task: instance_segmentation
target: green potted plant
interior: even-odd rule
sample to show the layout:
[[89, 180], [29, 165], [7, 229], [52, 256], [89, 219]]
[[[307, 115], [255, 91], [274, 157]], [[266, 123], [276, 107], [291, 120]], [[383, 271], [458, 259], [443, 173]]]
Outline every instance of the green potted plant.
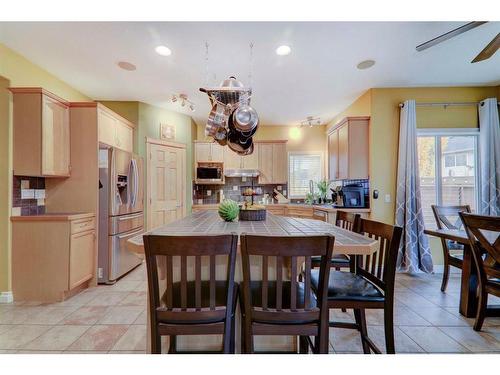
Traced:
[[329, 183], [327, 179], [317, 182], [317, 184], [319, 199], [318, 199], [320, 204], [322, 203], [326, 203], [327, 199], [327, 194]]

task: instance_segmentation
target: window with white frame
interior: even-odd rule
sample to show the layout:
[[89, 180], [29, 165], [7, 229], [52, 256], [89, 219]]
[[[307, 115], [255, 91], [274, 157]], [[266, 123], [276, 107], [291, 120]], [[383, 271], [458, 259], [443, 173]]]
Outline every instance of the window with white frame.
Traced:
[[436, 227], [435, 219], [433, 215], [431, 205], [469, 205], [474, 212], [478, 201], [478, 129], [461, 129], [433, 130], [422, 129], [418, 131], [417, 145], [421, 195], [425, 227]]
[[315, 183], [319, 181], [323, 178], [323, 153], [295, 153], [291, 152], [289, 155], [289, 184], [288, 188], [289, 192], [289, 198], [304, 198], [309, 191], [310, 181], [312, 179]]

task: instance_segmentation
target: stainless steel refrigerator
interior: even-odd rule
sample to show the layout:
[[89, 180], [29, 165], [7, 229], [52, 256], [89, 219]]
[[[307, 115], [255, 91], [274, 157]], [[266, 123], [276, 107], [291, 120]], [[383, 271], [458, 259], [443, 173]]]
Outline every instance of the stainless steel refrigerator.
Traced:
[[99, 156], [99, 233], [98, 256], [98, 282], [103, 283], [113, 283], [120, 277], [134, 268], [142, 262], [142, 258], [138, 255], [127, 250], [126, 241], [130, 238], [144, 232], [144, 187], [143, 160], [140, 156], [100, 143]]

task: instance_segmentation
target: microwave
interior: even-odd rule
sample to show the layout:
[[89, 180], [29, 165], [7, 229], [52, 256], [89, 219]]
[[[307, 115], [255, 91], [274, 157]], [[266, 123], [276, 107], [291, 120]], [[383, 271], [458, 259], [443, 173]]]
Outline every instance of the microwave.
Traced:
[[196, 169], [196, 183], [223, 183], [223, 171], [221, 166], [198, 166]]

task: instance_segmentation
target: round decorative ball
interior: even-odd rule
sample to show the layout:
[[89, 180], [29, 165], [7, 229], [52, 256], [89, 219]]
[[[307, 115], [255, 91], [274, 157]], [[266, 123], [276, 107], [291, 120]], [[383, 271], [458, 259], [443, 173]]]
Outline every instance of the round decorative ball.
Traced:
[[238, 203], [230, 199], [225, 199], [224, 201], [220, 203], [218, 211], [220, 217], [224, 220], [228, 222], [232, 222], [233, 221], [238, 217], [239, 213], [239, 208]]

